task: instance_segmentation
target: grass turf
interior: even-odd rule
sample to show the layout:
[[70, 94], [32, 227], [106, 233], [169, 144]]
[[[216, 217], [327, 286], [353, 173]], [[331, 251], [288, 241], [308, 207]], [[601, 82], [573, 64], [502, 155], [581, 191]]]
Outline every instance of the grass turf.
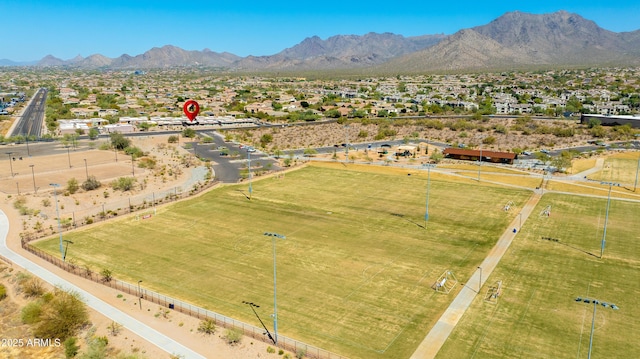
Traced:
[[[124, 219], [65, 234], [65, 238], [74, 242], [67, 256], [98, 271], [107, 267], [118, 278], [132, 282], [143, 280], [146, 287], [259, 326], [253, 314], [242, 301], [260, 303], [261, 316], [268, 319], [273, 298], [273, 238], [264, 236], [262, 232], [276, 232], [287, 236], [286, 240], [276, 239], [277, 255], [279, 333], [354, 358], [402, 358], [410, 355], [459, 289], [448, 295], [436, 294], [430, 287], [439, 275], [449, 268], [463, 282], [470, 276], [511, 220], [517, 215], [517, 207], [506, 213], [502, 208], [510, 200], [520, 207], [529, 195], [528, 191], [471, 183], [467, 180], [443, 180], [443, 175], [431, 172], [428, 229], [424, 228], [426, 173], [402, 170], [363, 166], [335, 169], [330, 165], [310, 167], [288, 173], [283, 177], [254, 181], [252, 201], [247, 200], [247, 184], [218, 188], [200, 197], [159, 209], [158, 215], [146, 220]], [[51, 238], [36, 245], [53, 253], [58, 251], [57, 238]]]
[[[636, 220], [640, 209], [640, 203], [614, 200], [611, 204], [603, 259], [599, 260], [607, 199], [546, 193], [487, 283], [503, 282], [503, 293], [496, 304], [490, 304], [477, 297], [438, 355], [439, 358], [582, 358], [587, 356], [594, 305], [573, 301], [577, 297], [589, 297], [616, 304], [621, 310], [614, 310], [598, 306], [596, 315], [592, 357], [623, 358], [640, 358], [640, 345], [637, 339], [640, 332], [640, 316], [638, 274], [640, 267], [640, 223]], [[551, 216], [538, 216], [547, 205], [551, 205]], [[558, 242], [545, 240], [541, 237], [556, 238]]]
[[595, 181], [612, 182], [619, 183], [627, 186], [631, 188], [636, 184], [636, 176], [638, 168], [640, 156], [640, 152], [624, 152], [609, 156], [605, 159], [603, 169], [588, 176], [588, 178]]

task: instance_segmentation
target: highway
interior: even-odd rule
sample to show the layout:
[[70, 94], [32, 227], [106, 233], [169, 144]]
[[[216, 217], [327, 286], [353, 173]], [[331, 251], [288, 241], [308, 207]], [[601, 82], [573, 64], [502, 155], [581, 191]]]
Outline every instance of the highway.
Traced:
[[16, 124], [11, 132], [6, 136], [9, 137], [20, 135], [31, 137], [40, 138], [42, 134], [46, 100], [48, 91], [45, 87], [38, 90], [24, 110], [22, 114], [18, 119]]

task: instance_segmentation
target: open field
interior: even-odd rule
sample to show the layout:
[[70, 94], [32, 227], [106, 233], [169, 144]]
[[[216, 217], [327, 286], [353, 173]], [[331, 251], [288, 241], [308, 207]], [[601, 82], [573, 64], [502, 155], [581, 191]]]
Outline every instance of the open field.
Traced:
[[[598, 305], [597, 309], [592, 354], [594, 358], [640, 358], [640, 320], [638, 273], [640, 266], [640, 224], [637, 220], [640, 209], [640, 203], [612, 200], [603, 259], [599, 259], [607, 199], [553, 194], [545, 194], [534, 213], [525, 224], [509, 250], [486, 283], [493, 284], [502, 280], [504, 292], [496, 304], [487, 303], [480, 296], [476, 299], [439, 353], [439, 358], [587, 358], [594, 305], [574, 301], [576, 297], [591, 298], [615, 304], [621, 309], [615, 310]], [[550, 217], [537, 215], [548, 205], [552, 205]], [[559, 241], [545, 240], [541, 237], [551, 237]]]
[[610, 156], [605, 159], [604, 165], [602, 170], [588, 176], [589, 179], [597, 181], [614, 182], [629, 186], [633, 188], [635, 182], [640, 156], [640, 152], [626, 152], [620, 153]]
[[586, 158], [581, 158], [575, 159], [572, 161], [572, 165], [570, 168], [570, 173], [573, 174], [579, 173], [595, 167], [597, 159], [597, 157], [590, 157]]
[[[461, 282], [469, 278], [529, 195], [529, 191], [498, 187], [432, 172], [429, 202], [429, 220], [425, 230], [424, 221], [427, 172], [393, 168], [328, 164], [289, 172], [282, 178], [275, 177], [253, 182], [252, 201], [247, 200], [247, 184], [222, 187], [194, 199], [159, 208], [157, 215], [143, 221], [130, 217], [64, 234], [65, 239], [72, 240], [67, 257], [98, 272], [107, 267], [118, 278], [135, 283], [141, 279], [145, 287], [259, 326], [252, 312], [242, 301], [258, 302], [260, 316], [269, 323], [273, 298], [273, 237], [264, 237], [263, 231], [287, 235], [285, 240], [277, 239], [278, 305], [279, 333], [354, 358], [403, 358], [409, 357], [460, 288], [447, 295], [435, 293], [430, 287], [445, 270], [451, 270]], [[58, 253], [58, 238], [52, 238], [36, 244], [52, 253]], [[502, 207], [511, 200], [516, 207], [505, 213]]]

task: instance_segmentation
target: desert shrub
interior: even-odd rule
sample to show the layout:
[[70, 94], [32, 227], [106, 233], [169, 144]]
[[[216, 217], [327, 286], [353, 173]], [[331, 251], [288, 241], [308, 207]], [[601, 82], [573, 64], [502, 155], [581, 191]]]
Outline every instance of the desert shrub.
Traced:
[[100, 337], [92, 336], [88, 341], [88, 348], [86, 352], [82, 354], [79, 358], [82, 359], [90, 359], [107, 358], [107, 347], [108, 341], [106, 337]]
[[82, 184], [82, 188], [86, 191], [94, 190], [100, 187], [101, 185], [100, 181], [97, 180], [95, 176], [89, 176], [86, 181], [85, 180]]
[[126, 138], [123, 134], [115, 132], [110, 134], [110, 138], [112, 147], [118, 150], [122, 150], [130, 146], [131, 142], [128, 138]]
[[111, 270], [107, 269], [103, 269], [100, 273], [101, 277], [102, 275], [102, 280], [105, 282], [109, 282], [113, 279]]
[[488, 145], [494, 144], [496, 142], [496, 138], [493, 136], [488, 136], [482, 140], [482, 143]]
[[239, 330], [234, 328], [230, 328], [225, 331], [224, 339], [226, 340], [228, 344], [233, 345], [240, 343], [240, 342], [242, 338], [242, 332]]
[[212, 334], [215, 332], [216, 328], [215, 321], [211, 319], [205, 319], [200, 322], [197, 330], [201, 333], [208, 334]]
[[112, 336], [117, 336], [120, 332], [122, 328], [122, 325], [114, 321], [112, 321], [112, 323], [107, 326], [107, 328], [109, 332]]
[[445, 126], [443, 122], [439, 120], [434, 119], [430, 119], [424, 122], [425, 127], [429, 129], [435, 129], [440, 130], [444, 129]]
[[19, 209], [22, 207], [26, 206], [26, 197], [22, 196], [18, 196], [15, 200], [13, 205], [15, 209]]
[[38, 277], [28, 276], [20, 280], [20, 286], [23, 293], [28, 297], [37, 297], [42, 295], [45, 291], [42, 281]]
[[500, 124], [495, 126], [494, 127], [494, 131], [498, 133], [504, 134], [508, 133], [508, 128], [507, 130], [506, 126]]
[[130, 146], [125, 149], [125, 153], [135, 158], [139, 158], [145, 155], [143, 151], [139, 148], [134, 146]]
[[5, 299], [7, 295], [6, 288], [3, 284], [0, 284], [0, 300]]
[[601, 138], [605, 137], [607, 135], [607, 131], [603, 126], [599, 125], [592, 127], [589, 131], [590, 135], [594, 137]]
[[73, 336], [80, 328], [88, 323], [88, 313], [85, 305], [81, 300], [77, 293], [64, 291], [60, 289], [56, 289], [52, 299], [42, 305], [42, 312], [39, 320], [33, 331], [34, 335], [39, 338], [59, 338], [63, 340]]
[[568, 127], [554, 127], [553, 130], [553, 134], [557, 137], [571, 137], [575, 135], [575, 131], [574, 128]]
[[191, 128], [185, 128], [182, 132], [182, 136], [185, 137], [190, 138], [194, 138], [196, 135], [197, 134], [195, 130]]
[[112, 188], [115, 190], [128, 191], [132, 189], [135, 183], [136, 179], [132, 177], [120, 177], [112, 183]]
[[72, 178], [67, 181], [67, 189], [65, 190], [71, 194], [75, 194], [79, 188], [78, 182], [77, 179], [73, 178]]
[[168, 143], [177, 143], [179, 139], [180, 138], [176, 135], [170, 135], [168, 138]]
[[138, 167], [143, 168], [154, 169], [156, 166], [157, 162], [154, 158], [148, 157], [144, 157], [140, 159], [138, 163]]
[[65, 353], [65, 357], [68, 359], [75, 357], [78, 353], [79, 351], [79, 347], [77, 344], [77, 339], [74, 337], [68, 337], [64, 342]]
[[41, 320], [40, 319], [42, 312], [42, 302], [38, 300], [29, 303], [24, 307], [22, 308], [21, 313], [21, 319], [23, 323], [28, 324], [34, 324]]

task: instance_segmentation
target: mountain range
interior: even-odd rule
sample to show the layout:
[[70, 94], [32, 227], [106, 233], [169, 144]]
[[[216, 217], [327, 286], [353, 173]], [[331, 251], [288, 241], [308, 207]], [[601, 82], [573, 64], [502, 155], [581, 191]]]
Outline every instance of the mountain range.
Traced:
[[[196, 66], [213, 67], [234, 71], [278, 71], [362, 69], [370, 71], [410, 73], [415, 72], [480, 70], [499, 70], [535, 67], [578, 66], [640, 66], [640, 31], [616, 33], [604, 29], [577, 14], [561, 11], [541, 15], [517, 12], [507, 13], [485, 25], [461, 30], [451, 35], [438, 34], [410, 37], [389, 33], [370, 33], [363, 35], [339, 35], [323, 40], [316, 36], [305, 39], [301, 42], [274, 55], [241, 57], [227, 52], [218, 53], [207, 49], [200, 51], [189, 51], [170, 45], [152, 49], [138, 56], [123, 55], [117, 58], [110, 58], [97, 54], [84, 58], [80, 56], [69, 60], [61, 60], [50, 55], [31, 65], [42, 67], [63, 67], [97, 69], [142, 69]], [[11, 66], [20, 65], [6, 60], [0, 60], [0, 65]]]

